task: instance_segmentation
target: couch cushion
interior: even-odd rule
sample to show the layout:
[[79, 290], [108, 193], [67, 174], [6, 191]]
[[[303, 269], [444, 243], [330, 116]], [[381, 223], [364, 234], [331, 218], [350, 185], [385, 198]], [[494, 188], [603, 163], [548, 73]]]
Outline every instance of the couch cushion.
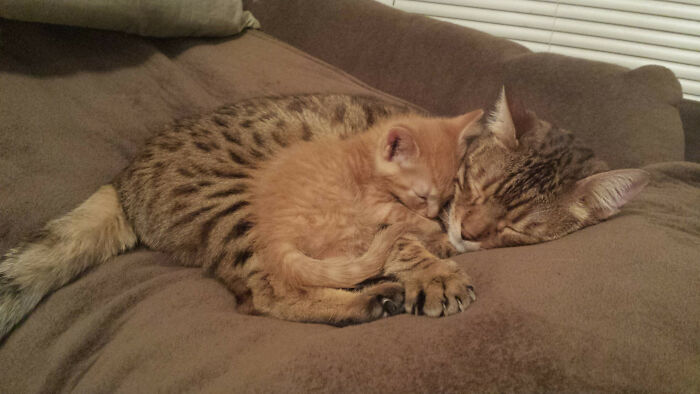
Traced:
[[609, 64], [547, 53], [533, 53], [519, 44], [470, 29], [418, 15], [411, 15], [385, 6], [373, 0], [247, 0], [246, 5], [260, 21], [264, 31], [344, 70], [377, 88], [415, 103], [433, 112], [451, 115], [462, 113], [467, 109], [493, 105], [503, 83], [542, 118], [556, 123], [573, 131], [613, 167], [634, 167], [656, 162], [685, 159], [683, 129], [676, 106], [682, 98], [681, 86], [669, 70], [658, 66], [648, 66], [633, 70]]
[[[142, 249], [117, 257], [50, 296], [0, 344], [0, 392], [298, 391], [580, 391], [691, 391], [700, 387], [700, 325], [699, 205], [700, 165], [671, 163], [650, 167], [655, 182], [617, 218], [551, 243], [468, 254], [458, 259], [474, 278], [479, 299], [467, 312], [443, 320], [405, 315], [344, 329], [236, 314], [234, 298], [223, 286], [197, 269], [175, 266], [165, 255]], [[72, 208], [121, 170], [149, 134], [176, 118], [211, 109], [221, 103], [258, 95], [309, 92], [379, 93], [332, 68], [261, 33], [249, 32], [239, 38], [218, 40], [148, 40], [123, 34], [1, 21], [4, 43], [0, 66], [0, 254], [15, 244], [23, 233]]]

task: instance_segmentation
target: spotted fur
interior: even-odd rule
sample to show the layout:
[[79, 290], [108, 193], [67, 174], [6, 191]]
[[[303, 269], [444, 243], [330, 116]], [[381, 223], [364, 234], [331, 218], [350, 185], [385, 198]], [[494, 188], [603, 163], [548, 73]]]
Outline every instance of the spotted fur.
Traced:
[[[373, 98], [335, 95], [301, 96], [260, 98], [222, 107], [207, 116], [183, 120], [152, 138], [143, 151], [110, 185], [104, 187], [72, 213], [51, 223], [40, 233], [0, 259], [0, 337], [4, 335], [46, 295], [79, 275], [82, 271], [134, 246], [137, 241], [153, 249], [169, 253], [181, 264], [200, 267], [218, 278], [233, 291], [243, 312], [261, 313], [291, 320], [314, 321], [338, 324], [371, 320], [399, 310], [403, 299], [403, 286], [398, 283], [381, 283], [356, 290], [307, 286], [288, 286], [261, 261], [254, 236], [262, 212], [253, 202], [255, 178], [280, 152], [301, 143], [325, 140], [348, 141], [395, 117], [424, 117], [424, 112], [412, 108], [388, 104]], [[356, 260], [372, 260], [377, 266], [371, 274], [379, 274], [395, 240], [409, 231], [399, 226], [380, 226], [378, 222], [362, 246], [368, 250]], [[451, 194], [450, 187], [436, 197], [430, 204], [440, 204]], [[439, 232], [439, 226], [428, 220], [429, 233]], [[449, 187], [451, 175], [446, 172], [440, 181]], [[456, 140], [450, 144], [453, 149], [459, 144]]]
[[[394, 190], [392, 174], [378, 183], [373, 174], [374, 148], [369, 148], [391, 124], [421, 126], [411, 138], [420, 145], [421, 157], [433, 160], [427, 165], [441, 175], [433, 178], [442, 187], [433, 193], [426, 189], [426, 215], [435, 216], [443, 202], [451, 196], [453, 176], [465, 147], [459, 144], [459, 133], [465, 125], [454, 123], [452, 140], [446, 140], [435, 133], [437, 121], [448, 125], [462, 120], [432, 120], [414, 109], [387, 104], [371, 98], [328, 95], [254, 99], [219, 109], [212, 116], [184, 121], [154, 138], [143, 152], [115, 181], [126, 216], [130, 219], [141, 242], [154, 249], [170, 253], [182, 264], [200, 266], [223, 281], [235, 293], [243, 310], [295, 320], [341, 323], [375, 319], [391, 309], [399, 310], [403, 294], [395, 284], [384, 284], [355, 291], [341, 290], [381, 273], [395, 240], [408, 230], [392, 225], [378, 232], [376, 226], [389, 219], [389, 224], [419, 216], [397, 203], [394, 194], [377, 191], [364, 202], [365, 209], [340, 213], [357, 202], [354, 190], [344, 190], [350, 180], [372, 184], [376, 187]], [[398, 161], [409, 147], [394, 144], [390, 148]], [[320, 211], [318, 204], [336, 198], [337, 209]], [[420, 197], [400, 196], [404, 204], [420, 206]], [[331, 212], [335, 218], [323, 225], [320, 219]], [[429, 233], [439, 232], [439, 226], [429, 221]], [[370, 213], [366, 219], [357, 222], [354, 217], [363, 212]], [[346, 174], [341, 168], [350, 161], [352, 170]], [[314, 203], [316, 193], [326, 196]], [[325, 173], [325, 166], [337, 166]], [[397, 215], [397, 207], [405, 212]]]
[[457, 251], [532, 243], [556, 238], [610, 216], [645, 186], [647, 176], [637, 169], [602, 172], [605, 167], [588, 150], [577, 145], [570, 134], [501, 99], [484, 131], [461, 141], [468, 150], [455, 182], [455, 197], [447, 213], [449, 241], [436, 222], [400, 223], [377, 223], [364, 258], [382, 258], [384, 262], [378, 278], [355, 289], [281, 285], [261, 260], [253, 237], [258, 219], [251, 198], [254, 175], [282, 150], [301, 143], [330, 137], [346, 140], [393, 116], [422, 113], [414, 109], [384, 103], [372, 98], [329, 95], [254, 99], [223, 107], [208, 116], [183, 120], [152, 139], [141, 155], [115, 179], [71, 213], [52, 222], [0, 259], [0, 338], [5, 336], [44, 296], [78, 276], [82, 271], [134, 246], [138, 240], [154, 249], [170, 253], [180, 264], [200, 266], [220, 279], [236, 295], [241, 312], [265, 314], [285, 319], [343, 324], [365, 321], [402, 311], [440, 317], [460, 312], [475, 299], [471, 279], [447, 258]]

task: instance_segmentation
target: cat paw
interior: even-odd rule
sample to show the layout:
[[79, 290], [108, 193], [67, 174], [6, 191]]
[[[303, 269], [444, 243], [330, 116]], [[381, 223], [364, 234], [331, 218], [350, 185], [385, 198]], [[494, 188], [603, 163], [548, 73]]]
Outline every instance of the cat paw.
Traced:
[[370, 286], [362, 289], [362, 293], [368, 297], [368, 310], [371, 317], [376, 318], [391, 316], [401, 313], [404, 300], [404, 290], [401, 284], [394, 282], [385, 282]]
[[433, 317], [449, 316], [464, 311], [476, 298], [471, 278], [465, 273], [452, 260], [435, 260], [425, 265], [422, 269], [410, 272], [402, 281], [405, 289], [405, 296], [404, 307], [406, 312], [417, 315], [422, 314]]

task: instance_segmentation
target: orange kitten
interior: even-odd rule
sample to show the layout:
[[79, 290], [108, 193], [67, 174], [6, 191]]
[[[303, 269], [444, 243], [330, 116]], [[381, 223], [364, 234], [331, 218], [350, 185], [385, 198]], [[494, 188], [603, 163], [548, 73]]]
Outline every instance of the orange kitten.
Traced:
[[365, 251], [383, 241], [373, 239], [380, 226], [398, 223], [413, 223], [417, 226], [428, 217], [435, 217], [454, 189], [453, 180], [465, 150], [464, 139], [483, 112], [478, 110], [455, 118], [427, 118], [414, 115], [391, 119], [372, 128], [365, 133], [343, 140], [332, 137], [298, 145], [281, 152], [255, 173], [256, 182], [252, 190], [251, 211], [257, 222], [251, 233], [257, 251], [266, 271], [295, 286], [351, 287], [366, 279], [381, 274], [384, 262], [380, 259], [362, 257]]
[[[368, 97], [339, 95], [305, 95], [256, 98], [225, 106], [197, 118], [184, 119], [153, 137], [138, 156], [108, 185], [103, 186], [80, 206], [55, 220], [0, 258], [0, 338], [7, 334], [47, 294], [77, 277], [82, 272], [140, 244], [170, 255], [179, 264], [200, 267], [220, 280], [236, 297], [238, 310], [291, 320], [344, 324], [368, 321], [399, 312], [404, 299], [414, 300], [421, 289], [427, 289], [425, 314], [438, 314], [442, 297], [432, 297], [433, 289], [446, 289], [453, 302], [446, 313], [464, 309], [475, 297], [468, 277], [451, 261], [431, 263], [425, 248], [433, 244], [436, 251], [452, 249], [438, 223], [425, 217], [434, 217], [451, 191], [452, 181], [465, 150], [465, 138], [482, 111], [450, 119], [426, 118], [417, 110]], [[323, 286], [349, 286], [381, 273], [398, 279], [350, 290]], [[413, 271], [404, 269], [405, 264], [416, 267]]]

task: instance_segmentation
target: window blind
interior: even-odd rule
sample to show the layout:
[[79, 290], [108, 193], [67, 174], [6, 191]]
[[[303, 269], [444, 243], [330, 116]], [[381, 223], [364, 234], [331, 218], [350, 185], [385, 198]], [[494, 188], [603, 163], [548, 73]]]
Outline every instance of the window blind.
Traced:
[[550, 52], [619, 64], [631, 68], [649, 64], [659, 64], [672, 70], [681, 82], [685, 98], [700, 101], [700, 0], [680, 0], [672, 1], [650, 0], [433, 0], [429, 1], [407, 0], [377, 0], [383, 3], [408, 12], [421, 14], [472, 28], [513, 40], [537, 52]]

